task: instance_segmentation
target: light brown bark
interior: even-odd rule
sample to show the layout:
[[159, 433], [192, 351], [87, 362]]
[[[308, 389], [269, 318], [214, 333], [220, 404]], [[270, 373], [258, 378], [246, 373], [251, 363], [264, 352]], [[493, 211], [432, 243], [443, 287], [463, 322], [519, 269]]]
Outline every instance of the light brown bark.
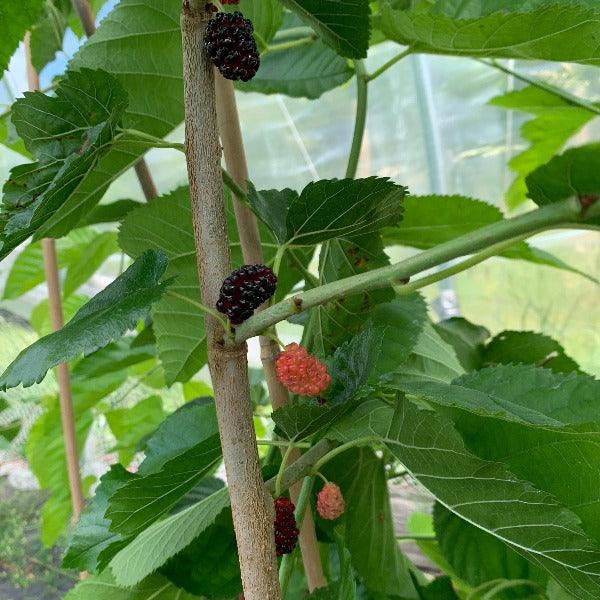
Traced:
[[[247, 191], [248, 170], [233, 84], [224, 78], [215, 70], [215, 81], [219, 130], [227, 169], [232, 177], [243, 190]], [[322, 568], [312, 513], [309, 508], [306, 513], [300, 533], [299, 541], [309, 592], [327, 585]], [[257, 221], [251, 210], [238, 199], [234, 197], [234, 211], [244, 259], [246, 263], [263, 264], [264, 260]], [[275, 368], [275, 359], [279, 349], [277, 344], [267, 336], [260, 336], [261, 359], [273, 410], [289, 404], [289, 395], [286, 389], [277, 378]], [[296, 505], [301, 487], [301, 481], [289, 488], [291, 499]], [[300, 457], [299, 450], [293, 450], [288, 459], [290, 465]]]
[[[68, 367], [64, 362], [55, 368], [59, 391], [60, 411], [62, 424], [68, 477], [72, 508], [72, 523], [77, 522], [84, 506], [84, 500], [80, 475], [78, 454], [70, 377]], [[61, 330], [64, 325], [55, 244], [54, 239], [43, 239], [42, 243], [44, 266], [47, 285], [50, 317], [53, 331]]]
[[[230, 495], [244, 591], [245, 600], [280, 600], [280, 593], [274, 543], [272, 498], [267, 494], [262, 478], [255, 437], [247, 371], [246, 344], [225, 347], [223, 329], [213, 317], [205, 315], [205, 326], [209, 364], [214, 391], [222, 448]], [[221, 284], [231, 269], [220, 165], [221, 153], [217, 131], [213, 67], [203, 47], [206, 25], [210, 14], [205, 11], [204, 2], [184, 3], [181, 22], [183, 48], [186, 152], [199, 276], [203, 303], [209, 306], [216, 305]]]

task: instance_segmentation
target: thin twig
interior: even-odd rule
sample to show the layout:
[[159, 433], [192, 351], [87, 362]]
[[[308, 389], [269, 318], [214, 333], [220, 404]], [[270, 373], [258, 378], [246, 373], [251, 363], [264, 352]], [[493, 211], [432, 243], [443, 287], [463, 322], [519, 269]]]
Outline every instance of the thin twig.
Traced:
[[372, 73], [366, 76], [367, 81], [372, 81], [378, 77], [398, 62], [404, 58], [412, 54], [415, 51], [410, 47], [396, 55], [385, 63], [382, 66]]

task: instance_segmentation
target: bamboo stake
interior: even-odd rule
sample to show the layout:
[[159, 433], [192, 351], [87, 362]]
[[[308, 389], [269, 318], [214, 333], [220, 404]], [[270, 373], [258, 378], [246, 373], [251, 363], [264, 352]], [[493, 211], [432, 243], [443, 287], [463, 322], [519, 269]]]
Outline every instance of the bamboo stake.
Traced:
[[[249, 177], [235, 94], [232, 82], [225, 79], [215, 70], [215, 82], [219, 130], [224, 153], [227, 170], [238, 185], [246, 192]], [[310, 592], [317, 588], [326, 586], [327, 582], [323, 573], [314, 524], [312, 511], [307, 510], [301, 529], [299, 541], [308, 587]], [[263, 264], [264, 260], [257, 221], [255, 216], [249, 208], [234, 196], [234, 209], [243, 256], [246, 263]], [[277, 344], [267, 336], [260, 336], [261, 359], [271, 403], [275, 410], [290, 403], [289, 395], [286, 389], [277, 378], [275, 367], [275, 359], [279, 349]], [[297, 504], [300, 493], [302, 482], [298, 482], [290, 488], [290, 495], [293, 502]], [[300, 457], [300, 451], [294, 448], [288, 461], [290, 465]]]
[[[68, 366], [63, 363], [56, 367], [56, 376], [59, 388], [59, 399], [67, 469], [72, 508], [72, 522], [76, 523], [83, 509], [84, 502], [79, 465], [72, 396]], [[44, 268], [48, 291], [49, 310], [53, 331], [59, 331], [63, 325], [63, 315], [55, 243], [53, 239], [43, 239], [42, 244]], [[30, 91], [39, 90], [39, 80], [38, 75], [31, 62], [30, 41], [30, 33], [27, 32], [24, 40], [26, 59], [28, 86]]]
[[[223, 328], [211, 315], [205, 315], [205, 329], [210, 371], [215, 394], [215, 401], [225, 467], [227, 476], [245, 600], [281, 600], [274, 544], [272, 500], [263, 483], [255, 437], [248, 379], [246, 344], [225, 345]], [[211, 15], [202, 0], [184, 0], [181, 21], [183, 51], [186, 153], [199, 276], [203, 303], [213, 307], [218, 299], [221, 283], [230, 272], [231, 268], [220, 164], [221, 155], [217, 129], [213, 69], [207, 54], [203, 49], [206, 25]]]
[[[146, 200], [149, 201], [158, 197], [158, 192], [151, 175], [147, 163], [143, 157], [135, 165], [135, 171]], [[96, 32], [96, 25], [94, 15], [88, 0], [72, 0], [72, 5], [78, 16], [87, 37], [89, 38]]]

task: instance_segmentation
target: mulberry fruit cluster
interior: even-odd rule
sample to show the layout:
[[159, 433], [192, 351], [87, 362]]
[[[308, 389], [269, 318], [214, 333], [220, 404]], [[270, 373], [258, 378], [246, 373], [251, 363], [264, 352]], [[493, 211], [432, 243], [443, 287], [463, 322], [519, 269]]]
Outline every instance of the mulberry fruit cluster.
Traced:
[[345, 510], [345, 502], [341, 490], [335, 483], [329, 482], [324, 485], [317, 497], [317, 510], [320, 516], [324, 519], [331, 520], [335, 520], [341, 516]]
[[205, 47], [212, 61], [224, 77], [231, 80], [237, 80], [248, 81], [257, 73], [260, 63], [259, 53], [253, 34], [253, 25], [249, 19], [245, 19], [239, 11], [231, 13], [218, 12], [208, 23], [205, 39]]
[[307, 396], [317, 396], [329, 387], [331, 379], [327, 371], [327, 367], [315, 357], [309, 354], [305, 348], [296, 343], [291, 343], [279, 354], [276, 360], [276, 371], [279, 379], [292, 393]]
[[299, 534], [296, 523], [294, 513], [294, 505], [288, 498], [280, 497], [274, 501], [275, 513], [275, 520], [274, 524], [275, 534], [275, 543], [277, 556], [281, 556], [285, 554], [290, 554], [294, 549], [297, 543]]
[[227, 316], [232, 324], [239, 325], [253, 314], [254, 310], [267, 300], [272, 297], [276, 290], [277, 278], [271, 269], [263, 265], [245, 265], [230, 274], [225, 280], [222, 285], [219, 298], [216, 305], [217, 310]]

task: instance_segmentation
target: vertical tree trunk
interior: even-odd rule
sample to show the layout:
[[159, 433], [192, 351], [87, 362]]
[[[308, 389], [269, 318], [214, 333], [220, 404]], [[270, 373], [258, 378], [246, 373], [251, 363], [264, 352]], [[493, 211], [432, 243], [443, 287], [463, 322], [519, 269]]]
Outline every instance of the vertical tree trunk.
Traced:
[[[249, 600], [280, 600], [280, 593], [274, 543], [272, 500], [264, 489], [255, 439], [249, 387], [245, 344], [233, 347], [224, 345], [224, 332], [218, 321], [206, 314], [205, 325], [209, 364], [214, 391], [223, 455], [229, 488], [245, 598]], [[221, 155], [217, 131], [213, 69], [204, 47], [205, 29], [211, 14], [206, 12], [204, 1], [184, 1], [181, 22], [183, 48], [186, 152], [199, 276], [203, 303], [215, 307], [221, 284], [231, 269], [220, 165]]]
[[[233, 85], [215, 71], [215, 80], [218, 123], [227, 168], [231, 176], [243, 190], [247, 190], [248, 171]], [[309, 592], [327, 585], [322, 568], [312, 513], [308, 509], [301, 528], [299, 541]], [[234, 197], [234, 208], [241, 246], [245, 262], [262, 264], [264, 260], [256, 216], [239, 200]], [[276, 376], [275, 359], [279, 349], [277, 344], [267, 336], [260, 336], [261, 359], [272, 407], [276, 409], [289, 404], [289, 394]], [[299, 482], [290, 488], [291, 499], [296, 505], [302, 484]], [[299, 450], [293, 450], [289, 458], [289, 465], [299, 458], [300, 454]]]

